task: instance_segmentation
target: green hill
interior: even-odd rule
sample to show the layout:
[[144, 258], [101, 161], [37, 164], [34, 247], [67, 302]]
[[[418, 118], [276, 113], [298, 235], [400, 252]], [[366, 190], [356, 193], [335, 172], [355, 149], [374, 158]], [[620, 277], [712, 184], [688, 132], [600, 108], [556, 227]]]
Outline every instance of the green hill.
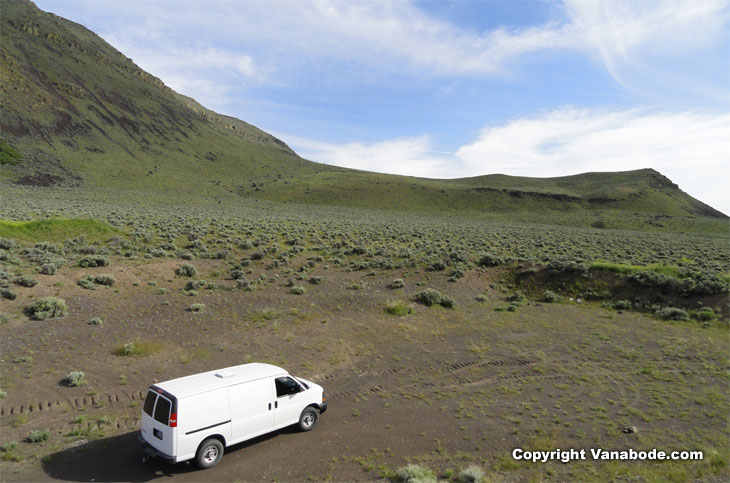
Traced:
[[173, 91], [85, 27], [42, 11], [29, 1], [2, 1], [0, 56], [0, 123], [2, 147], [1, 182], [46, 187], [115, 190], [119, 193], [140, 192], [214, 198], [232, 201], [248, 198], [285, 202], [325, 204], [502, 218], [511, 220], [643, 229], [693, 229], [690, 225], [713, 225], [712, 232], [726, 230], [726, 216], [683, 192], [667, 178], [650, 169], [618, 173], [593, 173], [557, 178], [529, 178], [493, 175], [451, 180], [437, 180], [371, 173], [329, 166], [302, 159], [283, 142], [246, 122], [210, 111], [193, 100]]
[[90, 186], [160, 190], [186, 189], [202, 194], [241, 190], [256, 182], [311, 173], [330, 168], [303, 160], [281, 141], [245, 122], [210, 111], [191, 99], [174, 92], [86, 28], [38, 9], [32, 3], [22, 0], [2, 3], [0, 56], [1, 68], [0, 80], [2, 117], [0, 124], [3, 139], [23, 153], [23, 161], [3, 170], [3, 179], [22, 184]]

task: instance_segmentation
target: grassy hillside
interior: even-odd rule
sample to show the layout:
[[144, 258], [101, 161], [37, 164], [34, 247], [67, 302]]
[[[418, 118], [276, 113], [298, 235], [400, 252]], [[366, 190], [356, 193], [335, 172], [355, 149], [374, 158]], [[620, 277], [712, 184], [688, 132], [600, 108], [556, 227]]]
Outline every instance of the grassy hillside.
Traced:
[[248, 187], [251, 183], [312, 173], [328, 167], [304, 161], [281, 141], [245, 122], [215, 113], [168, 88], [158, 79], [140, 69], [129, 59], [84, 27], [38, 9], [29, 1], [2, 2], [2, 41], [0, 51], [1, 118], [2, 139], [23, 153], [23, 161], [3, 170], [3, 179], [23, 184], [123, 187], [156, 190], [187, 188], [200, 194], [234, 192]]
[[498, 220], [658, 231], [701, 232], [727, 234], [727, 219], [725, 215], [681, 191], [669, 180], [653, 169], [611, 173], [592, 173], [560, 178], [528, 178], [497, 175], [451, 180], [437, 180], [353, 171], [320, 172], [298, 178], [295, 182], [260, 183], [250, 196], [271, 201], [429, 212], [476, 218], [487, 217]]
[[111, 190], [117, 193], [148, 193], [154, 196], [183, 195], [235, 203], [245, 198], [284, 202], [442, 213], [546, 223], [634, 229], [727, 232], [727, 217], [679, 190], [669, 179], [650, 169], [618, 173], [593, 173], [557, 178], [530, 178], [492, 175], [452, 180], [437, 180], [371, 173], [328, 166], [301, 159], [282, 141], [245, 122], [210, 111], [192, 99], [176, 93], [83, 26], [42, 11], [26, 0], [2, 1], [0, 57], [0, 122], [2, 155], [1, 182], [32, 186]]

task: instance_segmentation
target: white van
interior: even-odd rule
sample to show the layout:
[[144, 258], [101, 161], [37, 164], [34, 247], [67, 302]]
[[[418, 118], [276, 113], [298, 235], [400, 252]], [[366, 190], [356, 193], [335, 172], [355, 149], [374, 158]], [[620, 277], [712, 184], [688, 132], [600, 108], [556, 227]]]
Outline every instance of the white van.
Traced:
[[194, 459], [201, 468], [210, 468], [219, 462], [226, 447], [296, 423], [303, 432], [314, 428], [321, 413], [328, 409], [322, 386], [303, 379], [293, 377], [283, 369], [269, 364], [251, 363], [179, 378], [153, 385], [148, 390], [143, 407], [139, 440], [147, 455], [162, 458], [173, 463]]

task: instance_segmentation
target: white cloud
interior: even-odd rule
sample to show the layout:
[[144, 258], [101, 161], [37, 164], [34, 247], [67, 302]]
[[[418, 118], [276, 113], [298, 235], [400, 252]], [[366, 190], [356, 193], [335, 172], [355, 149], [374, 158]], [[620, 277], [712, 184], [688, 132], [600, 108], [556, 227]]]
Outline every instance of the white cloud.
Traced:
[[[629, 73], [656, 56], [673, 56], [695, 51], [719, 39], [730, 17], [730, 8], [725, 0], [563, 0], [562, 7], [563, 17], [528, 27], [503, 26], [480, 33], [465, 29], [425, 13], [414, 1], [370, 0], [279, 0], [275, 2], [252, 0], [244, 2], [183, 0], [80, 1], [73, 6], [85, 6], [83, 14], [106, 24], [101, 33], [142, 66], [163, 79], [191, 77], [184, 85], [194, 85], [196, 79], [204, 78], [235, 87], [241, 81], [294, 82], [315, 72], [319, 82], [365, 79], [369, 81], [404, 75], [415, 77], [486, 77], [501, 76], [514, 70], [523, 56], [551, 50], [586, 52], [599, 58], [614, 77], [626, 85], [634, 82]], [[41, 5], [53, 10], [61, 5], [40, 0]], [[675, 64], [665, 70], [672, 73], [682, 73], [681, 67]]]
[[600, 2], [589, 0], [564, 0], [565, 8], [573, 24], [580, 28], [609, 66], [620, 60], [629, 61], [634, 57], [643, 53], [664, 54], [674, 55], [678, 53], [691, 51], [715, 40], [728, 21], [729, 7], [725, 0], [615, 0]]
[[278, 136], [282, 138], [304, 158], [328, 164], [356, 169], [385, 173], [424, 177], [439, 177], [449, 170], [449, 166], [453, 161], [453, 157], [447, 154], [436, 152], [432, 149], [432, 142], [428, 136], [412, 137], [401, 138], [371, 143], [356, 142], [340, 144], [327, 143], [283, 134]]
[[621, 110], [593, 110], [565, 108], [534, 117], [515, 119], [503, 125], [485, 128], [476, 141], [460, 148], [456, 154], [471, 174], [500, 173], [515, 175], [544, 177], [566, 175], [592, 171], [614, 171], [653, 168], [667, 176], [693, 196], [729, 214], [730, 205], [725, 186], [730, 176], [730, 164], [726, 161], [730, 150], [730, 114], [720, 114], [696, 112], [657, 112], [639, 109]]
[[[630, 88], [641, 74], [651, 75], [659, 80], [664, 72], [682, 73], [683, 66], [675, 60], [712, 44], [728, 41], [723, 32], [730, 19], [730, 4], [725, 0], [614, 0], [599, 2], [591, 0], [564, 0], [566, 14], [579, 34], [575, 39], [590, 46], [589, 51], [598, 55], [607, 69], [616, 80]], [[655, 60], [676, 59], [669, 65], [659, 69], [647, 65]]]
[[[336, 61], [358, 66], [375, 66], [389, 73], [402, 73], [405, 67], [413, 73], [447, 76], [473, 75], [478, 76], [500, 74], [518, 56], [541, 49], [570, 47], [575, 43], [574, 32], [554, 23], [528, 28], [514, 29], [507, 26], [480, 34], [465, 31], [454, 25], [428, 15], [410, 1], [371, 0], [366, 2], [351, 0], [330, 1], [322, 0], [280, 0], [276, 2], [175, 1], [141, 2], [132, 0], [87, 3], [92, 11], [103, 5], [104, 15], [114, 15], [117, 20], [109, 25], [105, 37], [135, 59], [145, 57], [155, 58], [157, 66], [151, 67], [162, 72], [175, 62], [181, 67], [189, 56], [188, 48], [202, 42], [249, 48], [256, 51], [259, 57], [272, 58], [283, 71], [289, 66], [303, 63]], [[180, 48], [165, 46], [166, 39], [174, 39], [184, 45]], [[204, 51], [192, 52], [202, 60], [209, 58]], [[226, 52], [225, 57], [232, 58], [232, 52]], [[213, 62], [219, 53], [213, 52]]]

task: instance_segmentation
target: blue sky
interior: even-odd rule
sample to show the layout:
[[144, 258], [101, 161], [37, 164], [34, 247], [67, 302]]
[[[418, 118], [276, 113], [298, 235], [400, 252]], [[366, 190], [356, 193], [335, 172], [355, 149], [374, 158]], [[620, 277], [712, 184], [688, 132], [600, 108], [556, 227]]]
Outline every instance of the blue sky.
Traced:
[[87, 26], [172, 88], [221, 113], [238, 117], [280, 137], [302, 156], [315, 161], [368, 170], [418, 176], [450, 178], [495, 173], [540, 177], [651, 167], [662, 172], [690, 194], [730, 215], [730, 197], [726, 193], [730, 172], [730, 3], [726, 0], [489, 0], [471, 1], [391, 0], [387, 1], [263, 0], [228, 1], [166, 0], [36, 0], [37, 6]]

